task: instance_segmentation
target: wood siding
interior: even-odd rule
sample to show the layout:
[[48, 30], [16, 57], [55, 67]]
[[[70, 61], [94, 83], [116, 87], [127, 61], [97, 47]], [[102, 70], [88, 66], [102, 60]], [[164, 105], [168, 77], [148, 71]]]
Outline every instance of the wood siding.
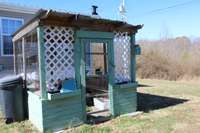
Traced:
[[68, 97], [62, 99], [52, 100], [41, 100], [38, 95], [37, 97], [34, 93], [29, 92], [29, 120], [41, 131], [47, 132], [51, 132], [59, 130], [66, 128], [70, 128], [81, 124], [83, 123], [83, 112], [81, 99], [81, 95], [79, 92], [79, 94]]
[[114, 97], [114, 103], [115, 111], [117, 116], [122, 115], [127, 113], [131, 113], [136, 111], [137, 109], [137, 96], [136, 87], [119, 88], [121, 87], [119, 86], [115, 86], [114, 91], [115, 96]]
[[38, 95], [31, 93], [33, 92], [28, 92], [28, 104], [29, 116], [29, 120], [41, 131], [43, 131], [43, 122], [42, 107], [42, 103], [39, 97], [40, 96], [36, 96]]

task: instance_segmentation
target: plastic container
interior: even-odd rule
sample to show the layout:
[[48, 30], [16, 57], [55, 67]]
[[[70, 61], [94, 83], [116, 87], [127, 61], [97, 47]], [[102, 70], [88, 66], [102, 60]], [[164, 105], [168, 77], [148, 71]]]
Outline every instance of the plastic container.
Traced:
[[25, 99], [24, 93], [25, 95], [25, 91], [23, 88], [23, 79], [19, 76], [7, 76], [5, 77], [0, 79], [0, 93], [1, 99], [0, 97], [1, 111], [2, 111], [4, 116], [7, 120], [6, 123], [9, 123], [13, 121], [21, 121], [25, 119], [25, 108], [24, 103], [25, 103], [24, 99]]

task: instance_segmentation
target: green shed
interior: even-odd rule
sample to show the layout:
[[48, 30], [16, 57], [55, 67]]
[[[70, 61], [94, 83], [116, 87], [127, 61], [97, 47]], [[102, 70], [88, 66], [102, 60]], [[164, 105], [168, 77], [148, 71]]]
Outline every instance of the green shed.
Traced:
[[24, 84], [28, 91], [28, 110], [29, 120], [41, 131], [54, 131], [79, 125], [87, 121], [87, 115], [92, 114], [89, 110], [96, 112], [106, 111], [113, 117], [128, 113], [135, 112], [137, 108], [137, 93], [136, 89], [138, 84], [135, 79], [136, 55], [140, 53], [140, 47], [135, 44], [135, 35], [142, 26], [138, 25], [134, 26], [121, 21], [116, 21], [78, 14], [67, 13], [50, 10], [40, 10], [32, 20], [31, 20], [15, 33], [13, 37], [14, 49], [14, 55], [15, 73], [23, 76], [24, 80]]

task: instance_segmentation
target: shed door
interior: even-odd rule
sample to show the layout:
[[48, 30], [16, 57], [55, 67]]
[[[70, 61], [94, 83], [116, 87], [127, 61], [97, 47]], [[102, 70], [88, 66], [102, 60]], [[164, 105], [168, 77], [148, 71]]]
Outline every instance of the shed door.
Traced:
[[94, 90], [95, 86], [98, 92], [100, 90], [102, 93], [107, 92], [109, 101], [109, 110], [112, 115], [115, 115], [113, 103], [114, 98], [113, 89], [114, 79], [113, 81], [114, 75], [114, 66], [113, 39], [114, 35], [113, 33], [103, 32], [97, 32], [81, 31], [77, 31], [76, 36], [77, 34], [76, 44], [76, 48], [80, 50], [80, 53], [78, 53], [79, 57], [77, 57], [77, 60], [79, 60], [80, 67], [77, 66], [77, 68], [80, 68], [80, 86], [82, 90], [82, 94], [83, 112], [85, 112], [85, 119], [86, 117], [86, 87], [90, 88], [94, 83], [95, 85]]
[[108, 86], [107, 77], [108, 73], [107, 60], [107, 45], [106, 43], [102, 43], [88, 42], [89, 43], [85, 44], [85, 62], [86, 80], [86, 89], [87, 93], [92, 94], [89, 96], [94, 96], [94, 97], [98, 95], [103, 94], [108, 92]]

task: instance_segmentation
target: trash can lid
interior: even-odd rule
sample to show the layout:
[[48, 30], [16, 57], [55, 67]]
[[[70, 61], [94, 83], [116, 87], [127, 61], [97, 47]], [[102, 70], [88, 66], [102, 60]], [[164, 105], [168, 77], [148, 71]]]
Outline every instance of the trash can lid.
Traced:
[[5, 77], [4, 77], [0, 79], [0, 89], [3, 89], [3, 87], [7, 87], [8, 86], [17, 84], [21, 82], [22, 82], [22, 77], [15, 75], [10, 75]]

